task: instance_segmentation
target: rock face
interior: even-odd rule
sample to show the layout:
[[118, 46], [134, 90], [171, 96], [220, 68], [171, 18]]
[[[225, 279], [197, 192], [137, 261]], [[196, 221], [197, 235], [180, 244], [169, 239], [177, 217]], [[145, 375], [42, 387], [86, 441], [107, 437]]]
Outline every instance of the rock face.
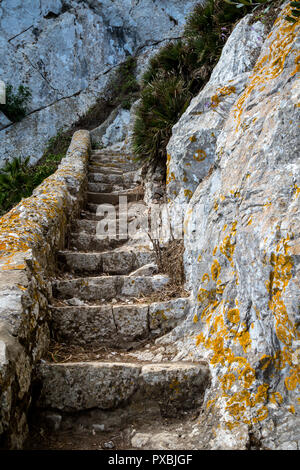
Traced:
[[22, 201], [0, 219], [0, 447], [20, 448], [28, 431], [26, 414], [31, 400], [31, 378], [33, 369], [49, 346], [50, 334], [48, 324], [49, 317], [48, 300], [51, 296], [51, 286], [48, 277], [55, 264], [54, 253], [64, 245], [67, 224], [76, 216], [81, 208], [86, 180], [86, 169], [90, 148], [90, 140], [88, 131], [78, 131], [74, 136], [66, 156], [62, 161], [57, 171], [36, 188], [32, 196]]
[[197, 0], [191, 0], [183, 3], [178, 0], [144, 0], [140, 1], [124, 0], [111, 1], [79, 0], [41, 2], [28, 0], [2, 0], [0, 8], [0, 77], [7, 83], [11, 82], [16, 87], [22, 83], [30, 88], [32, 96], [27, 117], [19, 123], [11, 125], [1, 131], [0, 165], [6, 159], [16, 155], [23, 156], [30, 155], [32, 164], [40, 158], [48, 140], [57, 134], [59, 129], [69, 127], [94, 104], [99, 96], [105, 97], [113, 71], [129, 55], [138, 55], [138, 62], [143, 65], [145, 56], [162, 42], [180, 35], [187, 15], [195, 4]]
[[173, 332], [172, 339], [177, 338], [177, 347], [185, 353], [208, 359], [213, 379], [210, 391], [206, 394], [207, 420], [215, 416], [209, 447], [238, 449], [256, 445], [272, 449], [299, 449], [299, 432], [296, 425], [299, 406], [296, 389], [299, 382], [299, 337], [296, 327], [299, 322], [300, 224], [299, 204], [300, 184], [299, 157], [299, 132], [295, 124], [299, 119], [299, 81], [296, 76], [299, 33], [299, 22], [292, 24], [283, 19], [289, 9], [286, 5], [266, 39], [263, 26], [259, 23], [251, 24], [251, 17], [244, 18], [235, 28], [206, 87], [194, 100], [173, 130], [173, 136], [168, 147], [168, 194], [170, 206], [173, 210], [173, 226], [177, 221], [179, 204], [184, 205], [184, 224], [185, 266], [188, 284], [193, 294], [193, 307], [185, 322]]

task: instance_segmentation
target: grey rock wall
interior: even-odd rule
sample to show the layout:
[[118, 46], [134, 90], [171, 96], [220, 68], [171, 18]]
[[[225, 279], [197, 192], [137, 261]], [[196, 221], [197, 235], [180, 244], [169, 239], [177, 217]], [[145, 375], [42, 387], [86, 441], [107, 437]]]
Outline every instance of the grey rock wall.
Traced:
[[27, 411], [31, 401], [31, 380], [34, 366], [48, 349], [50, 337], [48, 323], [49, 319], [48, 302], [51, 297], [51, 284], [49, 278], [55, 265], [55, 252], [64, 246], [65, 237], [69, 224], [78, 213], [83, 203], [83, 196], [86, 183], [86, 168], [90, 147], [90, 139], [88, 131], [78, 131], [74, 135], [66, 156], [62, 161], [57, 171], [36, 188], [32, 196], [22, 201], [0, 219], [0, 448], [20, 449], [28, 432], [27, 423]]
[[168, 147], [168, 196], [173, 225], [177, 223], [179, 210], [183, 211], [184, 221], [185, 267], [188, 286], [192, 292], [193, 307], [185, 322], [167, 337], [176, 340], [182, 355], [205, 358], [209, 361], [213, 380], [205, 401], [206, 415], [201, 427], [211, 423], [211, 430], [201, 437], [211, 449], [236, 449], [256, 445], [271, 449], [298, 449], [300, 444], [299, 424], [299, 331], [300, 239], [299, 186], [299, 130], [295, 123], [299, 121], [299, 80], [296, 73], [299, 42], [299, 22], [294, 25], [283, 19], [289, 8], [285, 6], [284, 11], [274, 25], [270, 34], [266, 38], [263, 25], [250, 22], [251, 18], [245, 18], [236, 26], [206, 87], [194, 100], [173, 130], [173, 135]]

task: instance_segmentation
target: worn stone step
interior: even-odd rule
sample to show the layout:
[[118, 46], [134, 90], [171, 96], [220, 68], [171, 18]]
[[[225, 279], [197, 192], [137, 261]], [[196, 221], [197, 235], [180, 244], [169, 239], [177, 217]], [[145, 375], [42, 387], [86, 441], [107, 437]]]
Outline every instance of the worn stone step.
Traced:
[[133, 189], [138, 185], [134, 183], [130, 184], [126, 184], [124, 183], [119, 185], [115, 184], [102, 183], [98, 182], [89, 182], [88, 185], [88, 191], [91, 192], [97, 192], [101, 193], [112, 192], [120, 192], [125, 191], [129, 189]]
[[161, 302], [134, 304], [77, 305], [55, 307], [51, 307], [52, 332], [54, 333], [56, 340], [68, 345], [93, 346], [97, 346], [104, 344], [110, 347], [124, 347], [128, 346], [128, 342], [132, 342], [137, 340], [159, 335], [167, 332], [185, 318], [189, 314], [190, 303], [188, 298], [179, 298]]
[[124, 233], [124, 234], [116, 232], [116, 236], [110, 236], [104, 239], [96, 236], [96, 234], [91, 234], [83, 232], [74, 232], [69, 235], [69, 240], [68, 249], [85, 252], [101, 252], [117, 248], [125, 244], [128, 240], [128, 235]]
[[104, 160], [100, 158], [95, 157], [91, 157], [89, 161], [89, 164], [93, 166], [99, 166], [102, 168], [113, 168], [119, 170], [123, 171], [121, 172], [137, 170], [139, 167], [141, 165], [136, 163], [131, 160], [120, 159], [119, 161], [115, 160], [114, 161], [110, 161], [107, 159]]
[[108, 167], [98, 164], [100, 165], [93, 164], [89, 164], [88, 168], [88, 172], [91, 173], [98, 173], [112, 175], [123, 175], [124, 171], [121, 169], [113, 167]]
[[[122, 239], [120, 238], [128, 239], [132, 234], [130, 227], [136, 221], [136, 225], [138, 225], [138, 215], [136, 216], [129, 214], [126, 215], [127, 219], [120, 219], [118, 212], [114, 218], [114, 216], [110, 217], [111, 216], [105, 214], [102, 218], [102, 216], [90, 213], [85, 213], [86, 218], [80, 219], [75, 220], [72, 226], [72, 233], [76, 240], [79, 233], [83, 233], [90, 236], [91, 238], [95, 237], [98, 232], [99, 236], [103, 230], [107, 230], [107, 227], [111, 224], [110, 230], [115, 229], [116, 235], [111, 233], [113, 239]], [[124, 213], [119, 214], [122, 216]]]
[[98, 204], [107, 204], [118, 205], [120, 201], [120, 197], [126, 197], [127, 202], [133, 202], [141, 200], [144, 194], [139, 191], [133, 191], [127, 190], [129, 191], [125, 191], [117, 193], [103, 193], [91, 192], [87, 192], [87, 199], [89, 203]]
[[100, 171], [96, 172], [92, 172], [88, 173], [88, 182], [95, 183], [117, 184], [120, 185], [135, 184], [133, 183], [140, 184], [141, 181], [137, 176], [135, 172], [129, 172], [121, 174], [115, 174], [99, 172]]
[[157, 400], [163, 414], [171, 416], [179, 409], [184, 410], [195, 408], [201, 405], [204, 393], [209, 381], [209, 371], [206, 363], [195, 363], [181, 362], [149, 364], [134, 362], [130, 363], [102, 362], [83, 362], [79, 363], [41, 363], [37, 368], [37, 378], [41, 385], [41, 391], [37, 403], [39, 409], [54, 409], [69, 412], [75, 412], [92, 409], [112, 410], [132, 402], [152, 400]]
[[145, 265], [155, 262], [155, 253], [152, 251], [145, 251], [129, 249], [120, 250], [108, 251], [100, 253], [95, 253], [67, 251], [60, 251], [58, 254], [58, 261], [63, 269], [82, 274], [99, 274], [103, 273], [110, 274], [127, 274]]
[[75, 297], [84, 300], [106, 300], [117, 299], [121, 297], [138, 297], [149, 294], [153, 292], [162, 290], [169, 282], [169, 277], [165, 275], [141, 276], [131, 276], [118, 275], [114, 276], [109, 276], [91, 277], [62, 280], [57, 280], [53, 282], [53, 295], [60, 298], [69, 299]]

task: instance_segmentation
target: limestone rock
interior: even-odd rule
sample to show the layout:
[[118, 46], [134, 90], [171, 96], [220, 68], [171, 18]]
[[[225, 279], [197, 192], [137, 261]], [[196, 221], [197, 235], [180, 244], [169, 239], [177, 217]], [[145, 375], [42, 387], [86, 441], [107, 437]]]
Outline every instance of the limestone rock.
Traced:
[[0, 130], [10, 125], [11, 124], [13, 123], [0, 111]]
[[172, 136], [167, 147], [168, 158], [167, 165], [167, 194], [172, 223], [174, 231], [180, 235], [185, 212], [189, 201], [198, 185], [208, 174], [212, 169], [218, 159], [216, 151], [217, 140], [230, 111], [236, 99], [244, 89], [250, 72], [260, 51], [265, 35], [265, 29], [263, 24], [259, 22], [251, 24], [252, 17], [249, 15], [240, 21], [229, 38], [223, 49], [220, 59], [213, 72], [209, 81], [202, 91], [191, 102], [187, 110], [172, 130]]

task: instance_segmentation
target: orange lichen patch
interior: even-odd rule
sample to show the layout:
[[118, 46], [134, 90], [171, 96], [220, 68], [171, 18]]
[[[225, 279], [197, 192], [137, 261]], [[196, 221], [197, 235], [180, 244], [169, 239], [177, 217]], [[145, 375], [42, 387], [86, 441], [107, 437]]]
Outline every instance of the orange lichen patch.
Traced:
[[250, 217], [247, 222], [246, 225], [247, 226], [251, 225], [252, 223], [252, 217]]
[[179, 381], [176, 379], [174, 379], [170, 384], [169, 386], [171, 390], [172, 389], [177, 394], [179, 393], [179, 389], [180, 385]]
[[193, 136], [190, 136], [189, 139], [191, 142], [196, 142], [196, 138], [193, 134]]
[[297, 55], [294, 62], [295, 62], [295, 68], [291, 74], [291, 76], [293, 76], [299, 72], [300, 57], [300, 53], [299, 55]]
[[262, 402], [266, 402], [266, 401], [268, 397], [268, 391], [270, 387], [269, 384], [265, 384], [265, 383], [263, 384], [258, 386], [257, 392], [251, 402], [252, 406]]
[[239, 309], [235, 308], [233, 308], [227, 311], [227, 317], [230, 322], [235, 324], [239, 323], [240, 319], [240, 314]]
[[249, 84], [238, 100], [235, 106], [235, 118], [237, 122], [237, 131], [241, 124], [241, 120], [244, 110], [246, 101], [250, 96], [254, 89], [262, 90], [267, 82], [276, 78], [282, 73], [287, 56], [291, 53], [294, 41], [297, 36], [297, 29], [300, 23], [300, 19], [298, 18], [295, 23], [291, 23], [283, 18], [290, 12], [290, 6], [288, 5], [283, 10], [281, 15], [276, 23], [281, 25], [273, 31], [268, 37], [273, 39], [268, 49], [268, 53], [257, 62], [254, 68]]
[[246, 329], [245, 329], [238, 333], [237, 334], [237, 338], [245, 353], [247, 351], [251, 345], [251, 340], [249, 331]]
[[194, 159], [199, 162], [204, 161], [207, 156], [205, 151], [201, 149], [197, 149], [195, 152], [195, 154], [193, 156]]
[[211, 98], [211, 106], [213, 109], [218, 107], [217, 106], [220, 104], [220, 99], [231, 94], [236, 92], [236, 88], [233, 86], [225, 86], [216, 90], [216, 94]]
[[216, 399], [211, 399], [210, 401], [209, 399], [206, 405], [206, 407], [207, 409], [213, 406], [214, 406], [214, 405], [216, 401]]
[[[187, 211], [184, 222], [184, 224], [183, 231], [185, 235], [187, 233], [187, 229], [189, 222], [191, 218], [193, 209], [191, 208], [190, 207]], [[199, 259], [198, 260], [199, 262]]]
[[171, 156], [170, 154], [167, 154], [166, 170], [166, 184], [168, 184], [171, 180], [170, 181], [169, 171], [170, 173], [169, 168], [170, 164]]
[[197, 260], [199, 263], [202, 259], [202, 255], [200, 254], [199, 254]]
[[199, 315], [195, 314], [193, 320], [194, 323], [197, 323], [198, 321], [198, 316]]
[[176, 177], [175, 179], [175, 176], [174, 172], [171, 172], [170, 175], [168, 171], [167, 170], [166, 184], [168, 184], [172, 181], [175, 181]]
[[239, 378], [243, 380], [242, 386], [245, 388], [250, 388], [256, 377], [255, 370], [249, 366], [245, 367], [241, 373], [240, 372]]
[[295, 409], [294, 405], [291, 405], [289, 408], [289, 412], [292, 412], [290, 413], [295, 414]]
[[261, 421], [265, 420], [268, 416], [269, 411], [268, 410], [266, 406], [263, 406], [257, 410], [256, 411], [256, 416], [253, 418], [253, 422], [256, 423], [260, 421]]
[[212, 253], [213, 257], [214, 255], [215, 257], [218, 247], [216, 246], [213, 251]]
[[209, 275], [210, 274], [206, 273], [204, 274], [203, 274], [202, 278], [202, 282], [205, 283], [205, 282], [209, 282], [210, 278], [209, 279]]
[[261, 319], [260, 313], [257, 307], [255, 305], [254, 308], [256, 315], [259, 320]]
[[205, 303], [209, 302], [209, 303], [215, 300], [215, 291], [214, 289], [210, 290], [205, 290], [207, 289], [200, 288], [198, 291], [197, 298], [199, 303]]
[[213, 207], [215, 211], [217, 211], [219, 206], [218, 202], [216, 201], [214, 201], [214, 206]]
[[220, 380], [223, 391], [229, 391], [232, 387], [235, 382], [236, 378], [234, 374], [232, 373], [227, 373], [229, 374], [225, 374], [222, 378], [218, 379]]
[[286, 377], [284, 382], [287, 389], [288, 390], [295, 390], [297, 386], [300, 382], [300, 366], [296, 366], [298, 367], [295, 367], [290, 376]]
[[190, 190], [186, 189], [184, 191], [185, 198], [186, 197], [190, 200], [193, 194], [194, 193]]
[[212, 264], [211, 269], [212, 278], [215, 282], [217, 280], [220, 275], [221, 269], [220, 265], [217, 259], [215, 259]]

